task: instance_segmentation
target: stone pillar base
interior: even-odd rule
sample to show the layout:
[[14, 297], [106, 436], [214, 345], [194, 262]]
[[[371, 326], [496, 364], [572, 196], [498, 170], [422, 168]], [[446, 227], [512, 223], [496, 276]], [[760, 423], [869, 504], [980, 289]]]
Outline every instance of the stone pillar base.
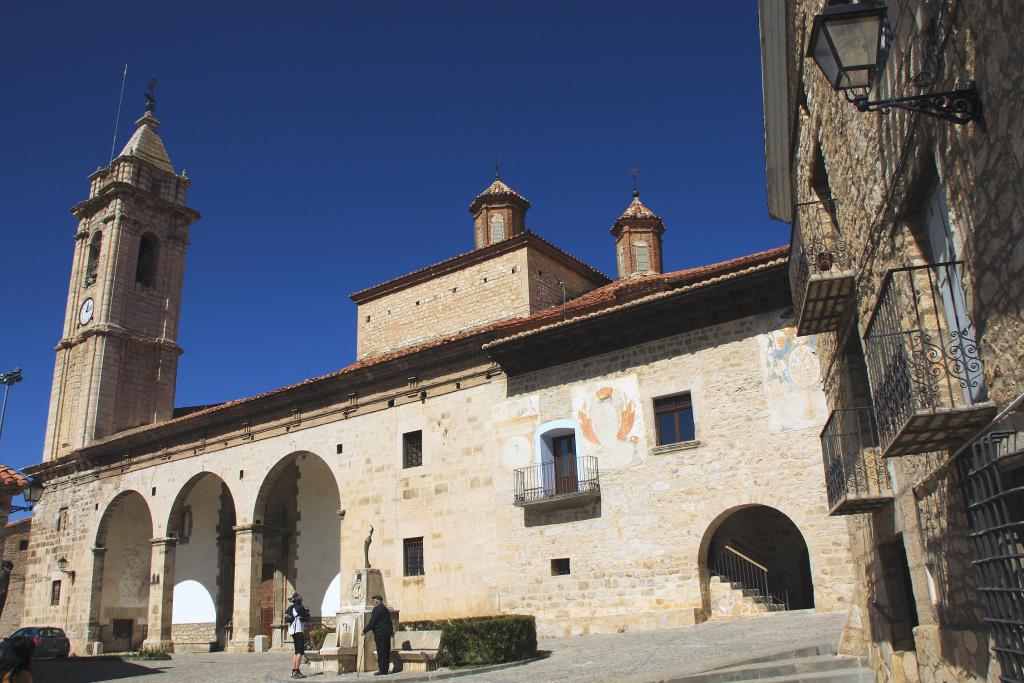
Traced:
[[252, 652], [252, 642], [249, 640], [241, 640], [239, 641], [233, 641], [227, 644], [225, 648], [225, 652], [236, 654]]
[[174, 644], [172, 640], [151, 640], [147, 639], [143, 641], [142, 648], [149, 649], [163, 649], [169, 653], [174, 652]]

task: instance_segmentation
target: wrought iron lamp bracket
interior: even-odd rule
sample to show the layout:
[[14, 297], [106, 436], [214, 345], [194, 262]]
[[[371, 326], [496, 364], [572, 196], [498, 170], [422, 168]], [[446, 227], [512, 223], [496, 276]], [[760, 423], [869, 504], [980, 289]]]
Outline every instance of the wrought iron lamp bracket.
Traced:
[[919, 113], [961, 125], [974, 121], [983, 121], [982, 104], [974, 84], [972, 83], [965, 89], [870, 101], [867, 95], [861, 94], [853, 95], [850, 99], [860, 112], [880, 111], [885, 112], [893, 108]]

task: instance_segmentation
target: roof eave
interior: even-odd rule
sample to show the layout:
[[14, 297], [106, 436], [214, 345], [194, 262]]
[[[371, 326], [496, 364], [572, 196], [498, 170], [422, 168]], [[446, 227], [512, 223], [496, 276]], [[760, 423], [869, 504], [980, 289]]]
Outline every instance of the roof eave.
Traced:
[[761, 49], [767, 196], [769, 217], [789, 223], [792, 222], [791, 166], [790, 161], [787, 47], [786, 0], [759, 0], [759, 16]]

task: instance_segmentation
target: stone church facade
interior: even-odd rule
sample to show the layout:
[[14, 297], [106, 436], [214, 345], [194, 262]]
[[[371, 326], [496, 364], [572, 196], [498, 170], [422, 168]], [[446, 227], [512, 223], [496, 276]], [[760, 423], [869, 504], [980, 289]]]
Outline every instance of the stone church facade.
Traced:
[[78, 224], [63, 338], [59, 341], [44, 459], [29, 471], [46, 486], [35, 511], [25, 579], [25, 622], [63, 624], [76, 651], [166, 645], [178, 650], [251, 650], [254, 635], [267, 634], [280, 646], [285, 596], [300, 589], [316, 620], [329, 625], [339, 607], [349, 603], [370, 525], [374, 529], [369, 561], [382, 570], [389, 600], [405, 620], [507, 613], [536, 614], [541, 635], [595, 633], [693, 624], [712, 618], [783, 609], [847, 610], [854, 583], [845, 522], [828, 515], [818, 435], [826, 416], [814, 340], [795, 336], [784, 247], [688, 270], [664, 271], [661, 244], [665, 226], [636, 194], [610, 231], [620, 273], [614, 281], [526, 228], [527, 200], [498, 178], [471, 203], [473, 250], [351, 295], [358, 308], [357, 360], [336, 372], [241, 400], [197, 408], [173, 408], [178, 316], [189, 227], [200, 215], [185, 204], [189, 178], [175, 172], [149, 112], [121, 154], [91, 177], [90, 197], [73, 208]]
[[1024, 134], [1021, 100], [1024, 66], [1018, 49], [1024, 9], [1020, 3], [981, 3], [950, 0], [888, 0], [884, 5], [888, 55], [868, 93], [872, 101], [976, 88], [983, 117], [963, 124], [893, 107], [884, 113], [862, 112], [831, 86], [808, 53], [815, 17], [827, 11], [882, 10], [883, 4], [846, 5], [815, 0], [760, 0], [769, 206], [770, 215], [793, 225], [790, 278], [800, 338], [815, 337], [830, 414], [822, 436], [831, 513], [846, 522], [857, 582], [842, 651], [868, 656], [881, 681], [1024, 681], [1024, 579], [1020, 557], [1024, 512], [1020, 491], [1024, 436], [1022, 339], [1024, 335]]

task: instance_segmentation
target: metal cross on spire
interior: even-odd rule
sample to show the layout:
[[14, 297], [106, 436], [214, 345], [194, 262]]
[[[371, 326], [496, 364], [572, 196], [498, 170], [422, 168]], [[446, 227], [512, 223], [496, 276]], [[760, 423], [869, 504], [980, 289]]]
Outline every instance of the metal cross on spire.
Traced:
[[634, 197], [639, 197], [638, 182], [637, 180], [640, 170], [638, 166], [634, 165], [629, 169], [628, 173], [632, 178], [632, 193]]
[[150, 114], [154, 113], [156, 108], [155, 89], [159, 82], [157, 78], [151, 75], [148, 84], [147, 90], [144, 95], [147, 101], [146, 108], [146, 112]]
[[495, 158], [495, 178], [500, 180], [500, 155], [496, 153]]

